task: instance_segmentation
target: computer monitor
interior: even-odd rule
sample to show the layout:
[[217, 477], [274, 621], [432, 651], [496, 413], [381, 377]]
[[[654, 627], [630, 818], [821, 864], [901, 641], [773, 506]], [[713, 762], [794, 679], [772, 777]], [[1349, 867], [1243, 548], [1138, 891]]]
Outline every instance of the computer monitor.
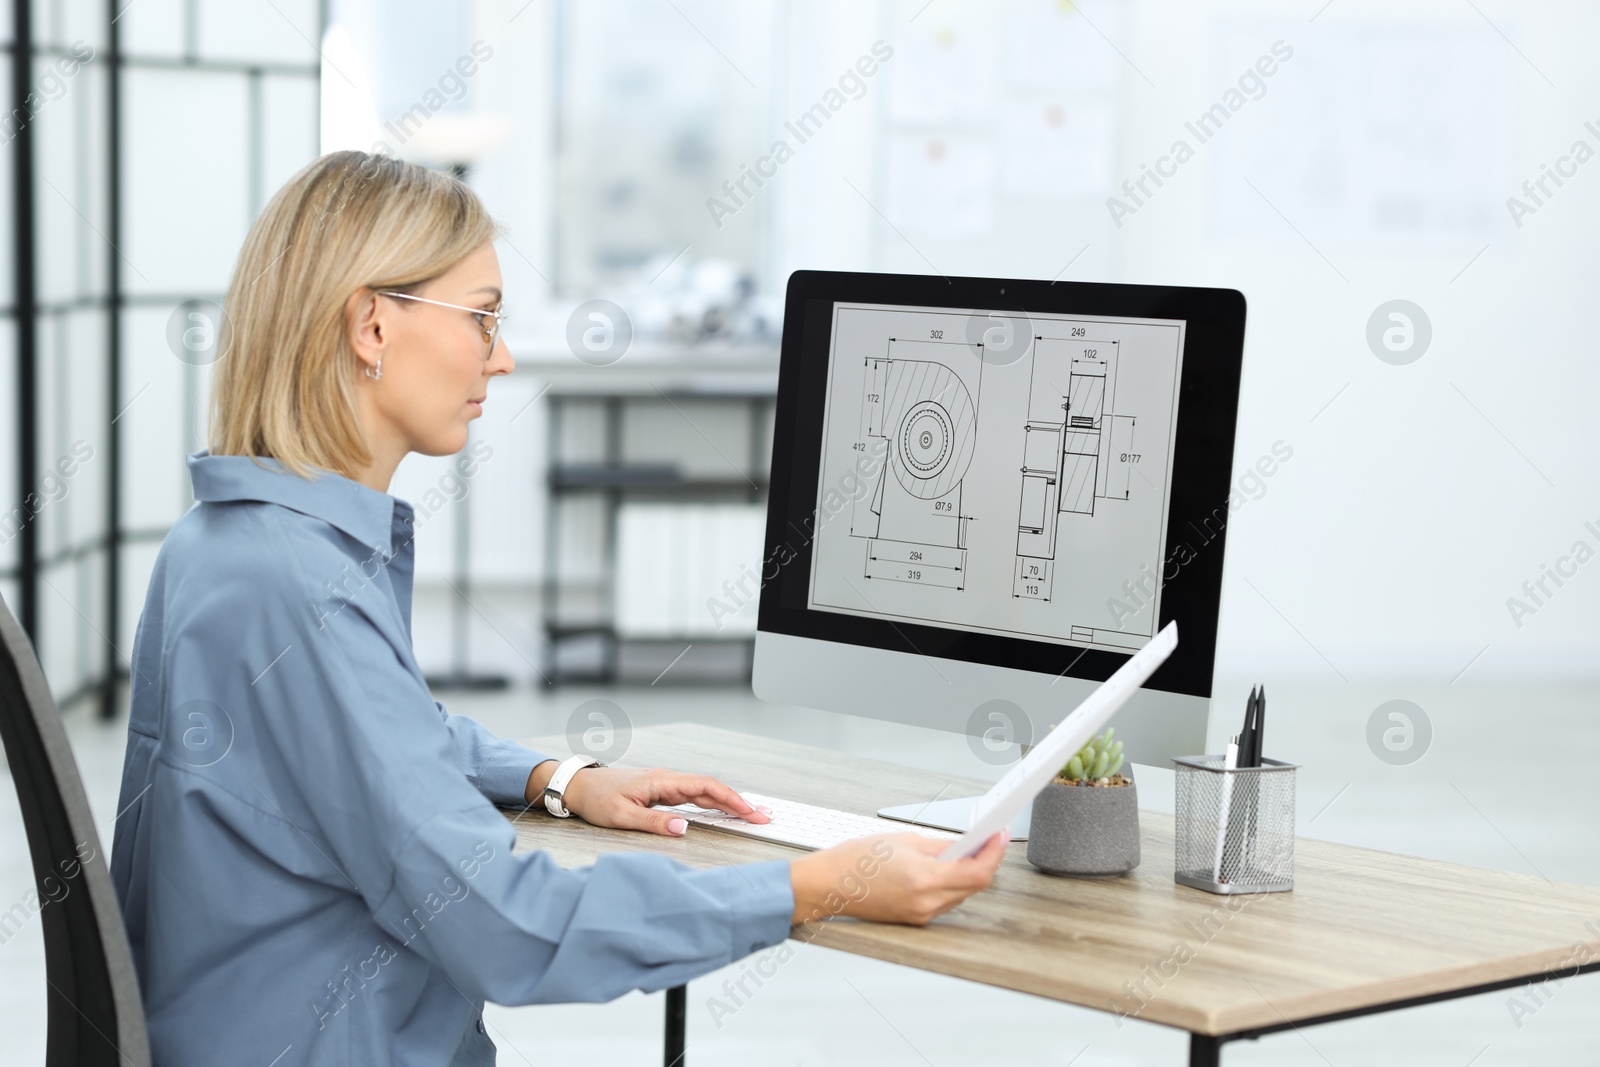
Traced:
[[[753, 684], [762, 699], [969, 734], [979, 752], [1037, 740], [1171, 619], [1179, 622], [1179, 648], [1115, 720], [1130, 762], [1165, 765], [1169, 756], [1204, 751], [1213, 673], [1241, 368], [1246, 303], [1238, 291], [1183, 287], [800, 271], [788, 281]], [[881, 809], [880, 814], [952, 829], [967, 827], [971, 798], [928, 798], [936, 802]]]

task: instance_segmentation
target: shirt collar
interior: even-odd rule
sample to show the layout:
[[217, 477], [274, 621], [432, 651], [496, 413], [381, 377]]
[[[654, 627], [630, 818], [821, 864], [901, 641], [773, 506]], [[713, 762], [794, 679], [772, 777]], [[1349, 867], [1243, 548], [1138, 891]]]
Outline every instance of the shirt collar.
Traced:
[[409, 532], [413, 511], [409, 503], [366, 486], [334, 472], [318, 468], [316, 478], [306, 479], [287, 470], [274, 458], [233, 455], [212, 456], [206, 449], [186, 457], [195, 499], [206, 503], [246, 500], [275, 503], [326, 522], [371, 547], [392, 554], [398, 549], [394, 542], [397, 526]]

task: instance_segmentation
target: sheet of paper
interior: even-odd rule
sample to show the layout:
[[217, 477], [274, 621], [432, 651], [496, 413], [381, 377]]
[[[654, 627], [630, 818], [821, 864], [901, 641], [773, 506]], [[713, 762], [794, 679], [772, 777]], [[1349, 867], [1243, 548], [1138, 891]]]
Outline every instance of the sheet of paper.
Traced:
[[1009, 195], [1038, 198], [1105, 197], [1114, 188], [1117, 126], [1114, 107], [1108, 102], [1066, 104], [1052, 103], [1009, 108], [1002, 120], [1004, 161], [1002, 173], [1004, 191]]
[[894, 124], [946, 128], [953, 124], [986, 123], [998, 109], [1003, 42], [989, 4], [968, 0], [931, 6], [924, 17], [914, 21], [921, 0], [907, 0], [895, 25], [902, 27], [893, 38], [894, 53], [890, 69], [889, 117]]
[[993, 230], [996, 160], [993, 144], [988, 137], [910, 132], [895, 133], [890, 137], [888, 151], [889, 218], [908, 234], [952, 238], [984, 237]]
[[1107, 724], [1114, 714], [1172, 653], [1177, 644], [1177, 625], [1174, 620], [1161, 629], [1157, 635], [1099, 687], [977, 801], [974, 826], [941, 853], [940, 859], [953, 860], [976, 854], [990, 836], [1005, 827], [1049, 783], [1062, 766]]

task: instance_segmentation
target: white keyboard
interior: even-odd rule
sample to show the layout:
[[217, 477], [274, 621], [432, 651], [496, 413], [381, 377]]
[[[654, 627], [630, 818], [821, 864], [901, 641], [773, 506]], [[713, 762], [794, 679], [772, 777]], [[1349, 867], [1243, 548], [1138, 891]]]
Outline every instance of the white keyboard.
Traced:
[[741, 791], [740, 795], [751, 805], [769, 808], [771, 822], [761, 824], [748, 822], [739, 816], [690, 804], [659, 807], [681, 813], [690, 824], [809, 850], [823, 849], [852, 839], [890, 832], [912, 832], [940, 840], [953, 840], [961, 835], [952, 832], [874, 816], [868, 816]]

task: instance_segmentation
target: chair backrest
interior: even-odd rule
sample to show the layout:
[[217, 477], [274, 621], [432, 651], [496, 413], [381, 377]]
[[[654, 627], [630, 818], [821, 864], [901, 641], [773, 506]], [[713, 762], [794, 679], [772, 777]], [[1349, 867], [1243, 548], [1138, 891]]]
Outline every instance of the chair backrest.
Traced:
[[38, 897], [24, 912], [38, 911], [45, 943], [48, 1016], [47, 1067], [151, 1064], [147, 1034], [131, 951], [102, 848], [68, 739], [29, 638], [0, 600], [0, 735], [17, 792], [32, 858]]

